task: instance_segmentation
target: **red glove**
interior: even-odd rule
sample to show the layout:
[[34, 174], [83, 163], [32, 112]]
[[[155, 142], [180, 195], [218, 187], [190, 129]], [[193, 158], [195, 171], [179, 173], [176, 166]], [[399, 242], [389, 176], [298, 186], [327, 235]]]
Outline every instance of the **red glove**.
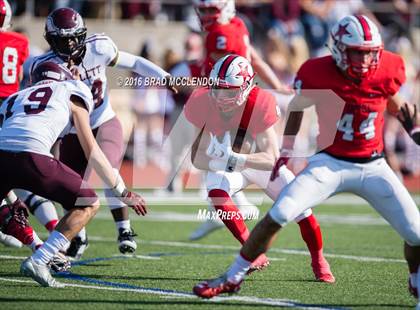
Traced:
[[293, 150], [285, 148], [280, 151], [280, 156], [277, 160], [273, 168], [272, 172], [270, 176], [270, 181], [274, 181], [279, 175], [279, 170], [283, 165], [287, 165], [287, 164], [289, 160], [292, 156], [293, 152]]
[[143, 216], [147, 214], [146, 203], [144, 199], [139, 195], [133, 192], [126, 190], [121, 194], [120, 200], [135, 211], [137, 215], [143, 215]]

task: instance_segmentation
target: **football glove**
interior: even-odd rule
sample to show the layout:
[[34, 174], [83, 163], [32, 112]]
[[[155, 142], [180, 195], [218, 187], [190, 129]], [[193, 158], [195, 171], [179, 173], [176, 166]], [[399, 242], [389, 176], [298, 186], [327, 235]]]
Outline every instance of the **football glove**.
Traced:
[[245, 168], [246, 155], [234, 152], [231, 146], [231, 140], [230, 133], [226, 132], [223, 139], [222, 144], [216, 139], [218, 138], [211, 133], [211, 140], [209, 145], [206, 151], [206, 153], [211, 159], [209, 163], [209, 168], [214, 171], [224, 170], [228, 172], [239, 171]]
[[280, 157], [277, 160], [272, 170], [270, 177], [270, 181], [274, 181], [279, 175], [279, 170], [283, 165], [287, 165], [288, 162], [291, 156], [292, 151], [288, 150], [283, 150], [281, 153]]
[[414, 105], [414, 111], [413, 115], [411, 115], [409, 107], [407, 103], [405, 103], [403, 107], [401, 107], [400, 113], [397, 115], [398, 119], [401, 123], [404, 128], [410, 136], [415, 142], [416, 144], [420, 144], [420, 126], [416, 126], [417, 116], [417, 107], [418, 106]]
[[134, 192], [128, 191], [123, 182], [118, 182], [116, 186], [113, 189], [114, 195], [119, 199], [125, 204], [130, 207], [135, 211], [137, 215], [143, 215], [143, 216], [147, 214], [146, 202], [145, 201], [142, 197]]

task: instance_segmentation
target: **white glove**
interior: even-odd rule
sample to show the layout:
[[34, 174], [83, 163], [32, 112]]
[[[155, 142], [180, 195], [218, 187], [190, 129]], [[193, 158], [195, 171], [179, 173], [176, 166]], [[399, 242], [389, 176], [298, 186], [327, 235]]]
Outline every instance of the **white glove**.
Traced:
[[209, 168], [214, 171], [218, 171], [223, 170], [230, 172], [241, 170], [244, 168], [246, 160], [246, 155], [237, 153], [232, 150], [230, 133], [226, 132], [223, 139], [222, 144], [216, 139], [218, 138], [211, 133], [211, 140], [208, 148], [207, 149], [206, 154], [212, 159], [209, 163]]

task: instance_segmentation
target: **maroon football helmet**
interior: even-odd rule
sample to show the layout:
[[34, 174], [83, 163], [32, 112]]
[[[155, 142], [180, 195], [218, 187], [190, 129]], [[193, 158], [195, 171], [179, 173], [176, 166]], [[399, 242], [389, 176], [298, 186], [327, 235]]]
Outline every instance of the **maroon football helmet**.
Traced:
[[72, 74], [69, 69], [68, 69], [63, 65], [58, 64], [51, 61], [47, 61], [39, 64], [35, 68], [32, 72], [31, 79], [31, 84], [35, 84], [41, 81], [46, 80], [61, 81], [70, 80], [74, 79]]
[[53, 51], [61, 58], [65, 61], [69, 61], [71, 59], [78, 64], [85, 53], [85, 42], [87, 30], [80, 14], [71, 8], [59, 8], [50, 13], [45, 24], [45, 31], [44, 36]]

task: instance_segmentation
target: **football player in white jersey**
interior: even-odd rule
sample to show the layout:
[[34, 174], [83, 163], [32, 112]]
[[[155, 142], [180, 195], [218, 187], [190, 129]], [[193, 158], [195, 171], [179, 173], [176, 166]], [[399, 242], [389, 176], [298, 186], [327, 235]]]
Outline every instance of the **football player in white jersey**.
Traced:
[[[49, 52], [36, 58], [33, 63], [33, 68], [43, 61], [52, 61], [58, 63], [63, 63], [77, 70], [80, 75], [80, 80], [90, 88], [93, 96], [94, 108], [90, 116], [90, 124], [99, 145], [114, 168], [119, 168], [123, 155], [123, 144], [122, 127], [110, 104], [107, 93], [106, 67], [112, 66], [133, 71], [143, 76], [151, 76], [162, 79], [169, 75], [166, 71], [147, 60], [119, 50], [109, 37], [102, 34], [95, 34], [86, 38], [87, 29], [80, 14], [69, 8], [61, 8], [52, 12], [47, 18], [44, 35], [51, 48]], [[113, 199], [112, 191], [104, 190], [118, 231], [119, 250], [123, 253], [135, 252], [137, 246], [130, 224], [127, 207]], [[60, 159], [84, 178], [88, 162], [83, 155], [82, 149], [73, 129], [70, 134], [63, 138], [60, 148]], [[83, 229], [79, 236], [74, 239], [67, 253], [70, 257], [79, 258], [88, 244]]]
[[123, 182], [113, 168], [98, 145], [92, 133], [89, 122], [89, 115], [94, 108], [91, 92], [82, 82], [73, 80], [72, 73], [62, 65], [51, 62], [44, 62], [34, 69], [32, 75], [33, 86], [19, 92], [10, 97], [1, 105], [0, 112], [0, 170], [4, 180], [0, 185], [0, 201], [14, 188], [22, 188], [60, 203], [68, 212], [60, 221], [45, 243], [21, 264], [21, 272], [44, 286], [58, 287], [63, 286], [52, 278], [47, 264], [58, 251], [64, 249], [79, 230], [83, 228], [96, 213], [100, 205], [99, 200], [94, 191], [83, 181], [82, 177], [50, 154], [51, 148], [61, 134], [67, 132], [74, 126], [86, 157], [90, 157], [96, 172], [112, 191], [116, 197], [134, 209], [137, 214], [146, 215], [145, 203], [141, 196], [127, 190]]

